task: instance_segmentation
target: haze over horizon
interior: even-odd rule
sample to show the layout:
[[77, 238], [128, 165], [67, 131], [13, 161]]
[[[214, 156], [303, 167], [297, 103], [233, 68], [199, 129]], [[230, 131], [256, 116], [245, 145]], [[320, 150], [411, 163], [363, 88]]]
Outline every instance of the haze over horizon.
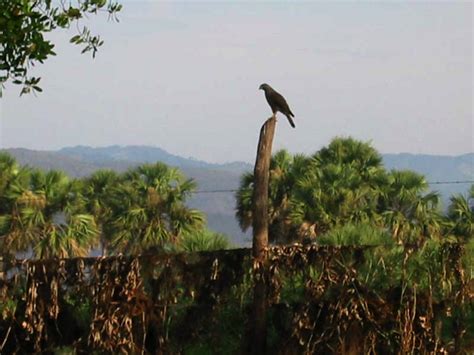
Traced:
[[328, 143], [335, 136], [349, 136], [371, 142], [382, 153], [399, 153], [457, 155], [474, 152], [472, 45], [472, 3], [466, 3], [225, 3], [199, 3], [125, 1], [119, 24], [92, 17], [86, 23], [106, 41], [94, 60], [69, 43], [70, 31], [52, 33], [58, 55], [35, 69], [34, 75], [42, 76], [43, 94], [18, 97], [19, 87], [8, 85], [1, 100], [0, 125], [0, 148], [19, 147], [38, 150], [54, 150], [69, 146], [149, 145], [161, 148], [172, 154], [212, 162], [253, 161], [260, 126], [271, 113], [259, 85], [266, 81], [286, 97], [295, 115], [296, 130], [290, 127], [283, 116], [279, 116], [274, 149], [285, 148], [292, 152], [312, 153]]

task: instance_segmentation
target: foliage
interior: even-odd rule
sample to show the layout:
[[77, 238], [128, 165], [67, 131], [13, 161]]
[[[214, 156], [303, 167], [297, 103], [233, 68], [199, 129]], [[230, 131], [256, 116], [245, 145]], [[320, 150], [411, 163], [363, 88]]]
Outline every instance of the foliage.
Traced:
[[218, 233], [203, 229], [192, 233], [184, 234], [178, 246], [178, 250], [189, 252], [208, 251], [230, 249], [231, 245], [227, 236], [221, 233]]
[[112, 239], [113, 231], [112, 223], [114, 214], [113, 205], [113, 194], [121, 179], [119, 175], [113, 171], [109, 170], [98, 170], [89, 177], [84, 180], [84, 190], [83, 194], [85, 199], [85, 204], [87, 212], [94, 216], [100, 232], [100, 242], [102, 251], [102, 255], [105, 255]]
[[[271, 210], [272, 230], [280, 241], [293, 233], [303, 236], [310, 234], [312, 225], [318, 237], [308, 246], [273, 247], [268, 252], [268, 262], [256, 268], [247, 249], [204, 251], [230, 247], [222, 236], [203, 229], [203, 215], [184, 204], [196, 185], [178, 171], [163, 164], [146, 164], [122, 174], [101, 171], [84, 180], [70, 180], [57, 170], [46, 173], [21, 168], [8, 156], [0, 156], [0, 197], [2, 204], [0, 215], [0, 240], [3, 250], [15, 251], [31, 249], [40, 260], [12, 262], [0, 283], [1, 320], [0, 327], [1, 351], [37, 352], [58, 349], [81, 352], [139, 352], [159, 349], [169, 353], [236, 352], [243, 347], [250, 322], [251, 292], [255, 280], [264, 280], [268, 307], [268, 342], [272, 352], [324, 353], [367, 352], [429, 352], [459, 351], [474, 334], [467, 322], [474, 317], [472, 306], [473, 262], [472, 214], [466, 197], [453, 197], [449, 212], [442, 217], [438, 211], [436, 194], [424, 194], [426, 183], [421, 175], [404, 171], [384, 171], [370, 148], [350, 140], [351, 149], [344, 148], [345, 140], [339, 140], [329, 149], [308, 157], [279, 152], [272, 163]], [[139, 256], [67, 259], [45, 259], [54, 256], [85, 255], [100, 236], [107, 253], [146, 254]], [[319, 206], [314, 212], [304, 206], [295, 209], [299, 200]], [[242, 207], [243, 224], [251, 222], [251, 214]], [[370, 158], [353, 160], [356, 152], [363, 152]], [[251, 180], [241, 191], [243, 196], [251, 191]], [[249, 199], [241, 198], [242, 206], [248, 206]]]
[[[272, 158], [270, 170], [269, 212], [270, 224], [269, 238], [273, 242], [282, 243], [294, 241], [313, 240], [335, 228], [350, 224], [371, 224], [373, 228], [387, 230], [394, 240], [404, 243], [410, 243], [438, 237], [443, 233], [444, 223], [439, 212], [439, 196], [435, 193], [426, 193], [428, 186], [423, 176], [410, 171], [388, 171], [383, 167], [381, 157], [375, 149], [368, 144], [349, 138], [335, 138], [330, 144], [311, 156], [297, 155], [293, 157], [285, 151], [279, 151]], [[236, 216], [243, 230], [252, 225], [252, 209], [253, 175], [249, 173], [243, 176], [237, 195], [237, 209]]]
[[447, 221], [448, 229], [450, 233], [460, 240], [465, 241], [472, 239], [474, 236], [474, 209], [469, 205], [470, 200], [474, 199], [474, 185], [472, 185], [470, 189], [468, 197], [462, 195], [452, 196], [448, 210]]
[[8, 155], [9, 154], [0, 153], [0, 216], [3, 214], [7, 214], [12, 212], [15, 192], [23, 189], [27, 184], [29, 180], [29, 173], [28, 169], [19, 167], [15, 159]]
[[439, 214], [439, 197], [437, 193], [432, 192], [424, 194], [428, 187], [428, 185], [424, 177], [411, 171], [392, 171], [389, 175], [389, 184], [382, 187], [381, 194], [379, 201], [379, 210], [385, 223], [391, 230], [393, 238], [398, 241], [412, 243], [429, 238], [435, 238], [440, 236], [441, 230], [441, 218]]
[[38, 171], [32, 171], [28, 185], [12, 187], [6, 195], [11, 199], [11, 212], [0, 215], [0, 232], [2, 249], [11, 254], [27, 251], [31, 248], [34, 255], [38, 258], [83, 256], [87, 255], [98, 234], [94, 217], [84, 213], [83, 205], [84, 203], [78, 181], [70, 181], [63, 173], [52, 171], [45, 173]]
[[[443, 243], [432, 240], [421, 249], [394, 245], [378, 246], [307, 246], [273, 247], [268, 252], [268, 262], [262, 269], [253, 267], [250, 249], [198, 253], [147, 255], [132, 257], [85, 258], [59, 260], [21, 261], [12, 265], [9, 280], [0, 283], [0, 304], [15, 303], [15, 313], [7, 312], [0, 320], [1, 351], [39, 352], [68, 346], [71, 351], [92, 353], [123, 352], [205, 353], [209, 351], [221, 353], [236, 353], [246, 348], [247, 330], [251, 326], [250, 313], [251, 299], [248, 292], [257, 278], [264, 277], [268, 307], [268, 338], [270, 353], [347, 353], [351, 348], [353, 353], [438, 353], [470, 351], [467, 341], [474, 336], [468, 322], [473, 317], [472, 296], [468, 286], [473, 277], [464, 268], [466, 249], [461, 244]], [[23, 324], [15, 328], [11, 324]]]
[[[291, 210], [290, 202], [291, 194], [298, 179], [304, 172], [306, 167], [309, 163], [309, 159], [302, 155], [291, 156], [286, 150], [279, 150], [272, 158], [270, 165], [269, 198], [269, 232], [271, 240], [287, 241], [287, 235], [295, 232], [292, 228], [289, 215]], [[245, 231], [252, 226], [252, 206], [253, 184], [253, 173], [247, 173], [242, 176], [241, 180], [240, 187], [237, 193], [237, 203], [236, 216], [243, 231]]]
[[366, 223], [359, 223], [353, 224], [349, 223], [335, 228], [322, 235], [318, 239], [318, 244], [323, 245], [342, 246], [340, 245], [349, 246], [366, 246], [371, 245], [375, 246], [392, 245], [395, 243], [387, 231], [373, 226], [373, 225]]
[[169, 248], [179, 248], [181, 239], [186, 236], [183, 242], [184, 250], [202, 250], [228, 248], [229, 244], [223, 235], [215, 234], [203, 230], [205, 220], [202, 212], [186, 207], [186, 200], [196, 187], [194, 181], [185, 178], [179, 170], [160, 163], [143, 165], [132, 169], [122, 174], [107, 170], [101, 170], [82, 180], [69, 180], [62, 172], [50, 171], [46, 173], [20, 168], [10, 156], [3, 154], [0, 159], [0, 243], [5, 254], [14, 255], [19, 252], [32, 251], [38, 258], [57, 256], [61, 257], [82, 256], [87, 255], [99, 239], [103, 255], [117, 253], [136, 253]]
[[23, 85], [21, 93], [28, 93], [32, 91], [42, 91], [39, 85], [40, 78], [31, 76], [29, 72], [32, 66], [43, 62], [55, 53], [52, 41], [44, 37], [50, 32], [59, 28], [69, 28], [72, 24], [76, 25], [78, 33], [71, 38], [70, 42], [83, 46], [82, 53], [89, 52], [94, 56], [103, 42], [99, 36], [93, 35], [87, 27], [81, 25], [81, 20], [90, 15], [104, 11], [108, 13], [109, 17], [114, 19], [123, 6], [111, 0], [79, 0], [72, 2], [45, 0], [0, 0], [0, 45], [2, 49], [0, 53], [0, 82], [1, 86], [10, 79], [15, 84]]
[[124, 175], [121, 182], [114, 191], [112, 204], [113, 214], [112, 230], [113, 236], [111, 247], [116, 251], [131, 254], [135, 254], [157, 248], [159, 249], [169, 243], [177, 244], [185, 233], [191, 233], [200, 229], [204, 224], [204, 215], [200, 211], [189, 208], [185, 206], [186, 199], [195, 188], [195, 183], [189, 179], [185, 179], [184, 175], [176, 168], [171, 168], [161, 163], [146, 164], [130, 170]]

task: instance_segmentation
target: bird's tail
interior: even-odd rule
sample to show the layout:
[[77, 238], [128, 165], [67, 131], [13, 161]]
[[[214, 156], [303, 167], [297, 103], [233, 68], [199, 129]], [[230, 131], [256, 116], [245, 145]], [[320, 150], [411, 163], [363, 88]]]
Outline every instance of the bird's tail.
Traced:
[[296, 127], [293, 120], [292, 119], [290, 115], [286, 115], [287, 118], [291, 126], [294, 128]]

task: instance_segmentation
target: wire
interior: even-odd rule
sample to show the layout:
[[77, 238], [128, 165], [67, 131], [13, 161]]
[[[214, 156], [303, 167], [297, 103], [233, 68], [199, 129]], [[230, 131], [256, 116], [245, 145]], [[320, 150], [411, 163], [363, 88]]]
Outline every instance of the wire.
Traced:
[[239, 190], [237, 189], [222, 189], [220, 190], [200, 190], [193, 192], [196, 193], [223, 193], [232, 192], [236, 192]]
[[[428, 182], [429, 185], [450, 184], [474, 184], [474, 180], [459, 180], [457, 181], [438, 181]], [[217, 189], [215, 190], [199, 190], [194, 192], [195, 194], [212, 193], [227, 193], [240, 191], [237, 189]]]
[[427, 183], [431, 185], [442, 184], [474, 184], [474, 180], [462, 180], [458, 181], [439, 181], [429, 182]]

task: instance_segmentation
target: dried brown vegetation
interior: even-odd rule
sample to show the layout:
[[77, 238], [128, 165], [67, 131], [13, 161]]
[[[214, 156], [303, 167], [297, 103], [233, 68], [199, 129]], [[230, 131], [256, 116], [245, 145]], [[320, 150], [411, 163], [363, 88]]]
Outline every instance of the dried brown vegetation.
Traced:
[[133, 257], [88, 258], [12, 261], [7, 268], [4, 281], [0, 281], [0, 353], [46, 352], [66, 346], [78, 353], [179, 353], [207, 343], [216, 352], [224, 352], [220, 338], [230, 337], [235, 347], [225, 348], [226, 352], [241, 352], [249, 347], [247, 340], [253, 283], [257, 275], [265, 280], [269, 320], [268, 325], [269, 353], [333, 353], [337, 354], [386, 353], [436, 353], [461, 352], [467, 349], [466, 336], [472, 336], [465, 318], [466, 310], [473, 307], [469, 285], [470, 279], [463, 265], [464, 246], [457, 244], [443, 244], [434, 256], [439, 262], [437, 267], [425, 268], [415, 276], [417, 247], [400, 247], [394, 251], [403, 263], [396, 265], [385, 247], [352, 247], [292, 246], [270, 248], [263, 268], [254, 268], [250, 249], [170, 255], [145, 255]]

